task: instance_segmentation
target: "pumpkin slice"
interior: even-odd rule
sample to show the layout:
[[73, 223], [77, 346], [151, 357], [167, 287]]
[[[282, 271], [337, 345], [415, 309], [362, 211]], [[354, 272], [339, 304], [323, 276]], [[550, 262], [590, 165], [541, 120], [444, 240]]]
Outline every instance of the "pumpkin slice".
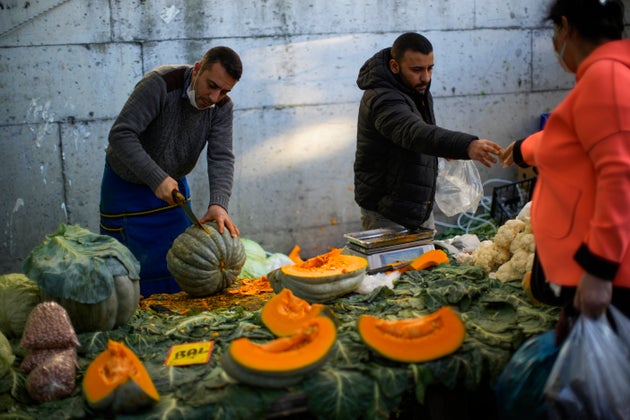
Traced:
[[402, 274], [407, 271], [414, 270], [422, 270], [439, 265], [444, 263], [448, 263], [449, 261], [448, 255], [443, 251], [434, 249], [424, 253], [412, 260], [410, 264], [403, 267], [397, 270]]
[[300, 255], [301, 248], [299, 245], [295, 245], [288, 255], [289, 259], [294, 263], [296, 264], [304, 262]]
[[302, 381], [305, 376], [313, 372], [324, 364], [336, 341], [336, 328], [332, 320], [327, 317], [320, 316], [307, 321], [291, 336], [279, 338], [264, 344], [256, 343], [247, 338], [240, 338], [231, 342], [227, 352], [222, 355], [221, 364], [226, 373], [234, 379], [240, 382], [251, 385], [272, 388], [280, 388], [294, 385]]
[[382, 356], [395, 361], [414, 363], [424, 362], [440, 358], [454, 352], [462, 345], [465, 335], [465, 327], [458, 314], [449, 306], [445, 306], [431, 314], [416, 318], [401, 320], [386, 320], [370, 315], [362, 315], [358, 321], [358, 331], [365, 344]]
[[133, 413], [148, 407], [158, 402], [160, 398], [151, 378], [140, 360], [124, 343], [109, 340], [107, 349], [97, 356], [88, 367], [85, 373], [82, 386], [85, 397], [89, 406], [96, 410], [109, 410], [114, 413]]
[[261, 320], [266, 327], [276, 336], [288, 336], [292, 334], [302, 326], [304, 322], [318, 316], [323, 315], [326, 309], [325, 305], [316, 303], [311, 305], [305, 300], [295, 296], [290, 289], [285, 288], [269, 300], [264, 306], [261, 311]]
[[329, 252], [312, 258], [297, 264], [286, 265], [269, 273], [268, 277], [275, 292], [279, 293], [283, 288], [289, 288], [297, 296], [309, 302], [324, 303], [349, 293], [356, 289], [364, 277], [367, 269], [368, 263], [366, 259], [358, 256], [341, 254], [342, 249], [334, 249]]

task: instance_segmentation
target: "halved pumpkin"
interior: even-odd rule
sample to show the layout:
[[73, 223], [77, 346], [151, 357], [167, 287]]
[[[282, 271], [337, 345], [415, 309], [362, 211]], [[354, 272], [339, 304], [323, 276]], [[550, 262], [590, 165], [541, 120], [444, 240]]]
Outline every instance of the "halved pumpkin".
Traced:
[[301, 327], [304, 322], [318, 316], [323, 315], [326, 309], [325, 305], [317, 303], [310, 304], [305, 300], [295, 296], [290, 289], [285, 288], [270, 299], [264, 306], [261, 311], [261, 320], [266, 327], [276, 336], [287, 336], [292, 334]]
[[368, 263], [367, 259], [358, 256], [341, 254], [342, 249], [334, 249], [329, 252], [296, 264], [286, 265], [269, 273], [268, 277], [273, 289], [277, 294], [284, 288], [288, 288], [297, 296], [309, 302], [324, 303], [349, 293], [356, 289], [364, 277], [367, 269]]
[[234, 379], [240, 382], [251, 385], [272, 388], [280, 388], [294, 385], [302, 381], [305, 376], [313, 372], [324, 364], [336, 341], [336, 328], [332, 320], [327, 317], [320, 316], [307, 321], [291, 336], [279, 338], [263, 344], [256, 343], [247, 338], [240, 338], [231, 342], [227, 351], [221, 356], [221, 364], [226, 373]]
[[378, 354], [389, 359], [402, 362], [417, 363], [437, 359], [455, 352], [463, 343], [465, 335], [465, 326], [456, 312], [449, 306], [445, 306], [430, 314], [422, 317], [400, 320], [386, 320], [370, 315], [362, 315], [358, 321], [358, 331], [364, 343]]
[[85, 397], [89, 406], [97, 410], [109, 410], [114, 413], [133, 413], [159, 402], [159, 394], [143, 364], [133, 352], [123, 343], [109, 340], [107, 349], [97, 356], [88, 367], [85, 373], [82, 386]]

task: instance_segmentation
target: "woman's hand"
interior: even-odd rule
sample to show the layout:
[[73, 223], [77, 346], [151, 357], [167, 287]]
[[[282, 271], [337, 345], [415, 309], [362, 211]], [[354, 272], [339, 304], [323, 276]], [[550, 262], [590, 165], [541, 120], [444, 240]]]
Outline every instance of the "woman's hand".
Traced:
[[514, 162], [513, 157], [513, 151], [515, 142], [513, 142], [503, 150], [499, 156], [501, 161], [502, 167], [507, 167], [511, 166]]
[[574, 307], [583, 314], [592, 318], [596, 318], [603, 314], [610, 303], [612, 299], [612, 282], [592, 275], [586, 272], [584, 272], [577, 287], [573, 303]]

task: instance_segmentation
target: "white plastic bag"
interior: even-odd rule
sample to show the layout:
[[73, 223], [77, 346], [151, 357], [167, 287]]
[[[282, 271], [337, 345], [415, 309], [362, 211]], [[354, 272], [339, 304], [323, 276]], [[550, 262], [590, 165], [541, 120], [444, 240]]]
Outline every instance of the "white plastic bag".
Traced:
[[548, 418], [553, 419], [566, 419], [577, 420], [598, 419], [625, 420], [630, 419], [630, 349], [627, 334], [630, 321], [611, 305], [608, 309], [616, 326], [617, 334], [612, 328], [606, 316], [602, 315], [599, 319], [593, 319], [583, 316], [578, 317], [562, 347], [545, 386], [545, 394], [548, 405]]
[[476, 212], [479, 203], [483, 197], [483, 185], [478, 171], [473, 161], [469, 160], [449, 160], [438, 157], [438, 176], [436, 184], [436, 190], [435, 201], [440, 210], [447, 216], [452, 216], [464, 212]]

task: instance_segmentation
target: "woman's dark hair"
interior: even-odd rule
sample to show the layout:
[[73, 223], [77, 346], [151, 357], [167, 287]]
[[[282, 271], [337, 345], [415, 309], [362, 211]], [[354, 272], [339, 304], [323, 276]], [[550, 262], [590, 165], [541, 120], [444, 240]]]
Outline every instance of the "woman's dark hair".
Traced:
[[561, 17], [565, 16], [570, 24], [576, 29], [581, 36], [590, 41], [597, 43], [603, 40], [616, 40], [622, 38], [624, 27], [623, 19], [624, 15], [624, 6], [621, 0], [556, 0], [550, 7], [548, 12], [547, 19], [552, 21], [556, 25], [561, 26], [562, 22]]
[[218, 46], [210, 49], [205, 53], [201, 61], [201, 70], [202, 72], [208, 69], [212, 63], [219, 62], [230, 76], [237, 81], [240, 80], [242, 73], [242, 63], [240, 58], [237, 53], [228, 47], [222, 46]]
[[400, 35], [394, 42], [391, 51], [391, 55], [393, 59], [400, 61], [407, 50], [415, 51], [427, 55], [433, 51], [432, 45], [427, 38], [417, 33], [410, 32]]

